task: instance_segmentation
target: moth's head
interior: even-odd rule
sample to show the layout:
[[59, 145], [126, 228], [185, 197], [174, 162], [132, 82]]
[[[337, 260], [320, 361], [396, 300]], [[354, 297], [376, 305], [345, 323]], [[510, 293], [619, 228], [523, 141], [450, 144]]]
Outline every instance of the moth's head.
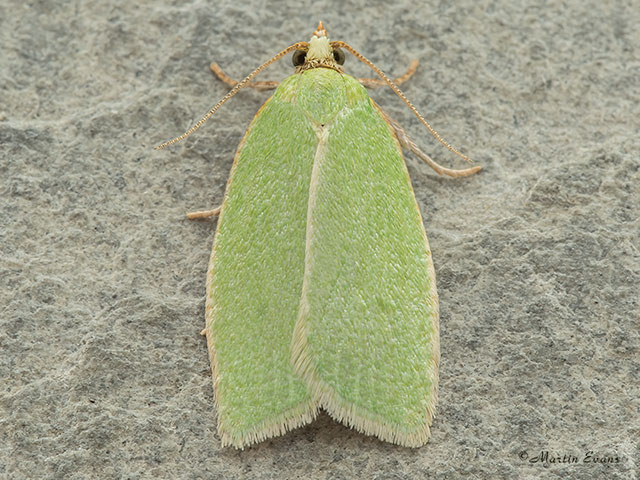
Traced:
[[296, 50], [293, 55], [292, 61], [297, 73], [314, 68], [330, 68], [341, 72], [345, 57], [344, 53], [340, 48], [332, 46], [332, 42], [328, 40], [326, 31], [321, 21], [308, 43], [308, 48]]

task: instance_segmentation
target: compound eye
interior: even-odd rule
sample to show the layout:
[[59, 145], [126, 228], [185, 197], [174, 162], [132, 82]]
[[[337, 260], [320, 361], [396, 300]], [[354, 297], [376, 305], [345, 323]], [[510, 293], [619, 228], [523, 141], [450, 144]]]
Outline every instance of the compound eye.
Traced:
[[307, 52], [302, 50], [296, 50], [293, 55], [292, 58], [292, 62], [294, 67], [302, 66], [305, 62]]
[[333, 51], [333, 55], [335, 60], [339, 65], [343, 65], [345, 61], [345, 55], [342, 49], [338, 48], [334, 48]]

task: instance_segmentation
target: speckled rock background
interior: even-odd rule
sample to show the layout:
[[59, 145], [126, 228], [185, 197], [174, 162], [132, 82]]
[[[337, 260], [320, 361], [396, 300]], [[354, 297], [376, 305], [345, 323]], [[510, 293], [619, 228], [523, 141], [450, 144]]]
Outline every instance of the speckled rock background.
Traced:
[[[640, 219], [640, 5], [637, 1], [495, 2], [316, 2], [310, 6], [291, 1], [85, 2], [3, 0], [0, 13], [0, 478], [114, 478], [511, 479], [515, 478], [634, 479], [640, 470]], [[431, 442], [417, 451], [386, 444], [345, 428], [323, 414], [311, 425], [243, 451], [221, 449], [216, 430], [209, 362], [203, 336], [205, 275], [216, 222], [187, 222], [184, 212], [219, 205], [236, 147], [253, 115], [269, 94], [243, 90], [198, 133], [170, 150], [154, 151], [152, 146], [183, 132], [229, 90], [208, 72], [209, 61], [217, 60], [232, 76], [241, 77], [288, 44], [307, 39], [321, 19], [332, 37], [349, 42], [391, 75], [401, 73], [413, 57], [422, 61], [419, 70], [403, 89], [439, 132], [486, 168], [479, 176], [456, 180], [441, 178], [410, 154], [407, 161], [432, 247], [441, 303], [441, 391]], [[388, 88], [371, 94], [428, 152], [444, 164], [460, 167], [464, 164], [436, 143]], [[289, 58], [264, 72], [262, 79], [280, 79], [291, 72]], [[372, 74], [348, 57], [346, 69], [359, 77]], [[588, 452], [613, 460], [604, 464], [584, 461]]]

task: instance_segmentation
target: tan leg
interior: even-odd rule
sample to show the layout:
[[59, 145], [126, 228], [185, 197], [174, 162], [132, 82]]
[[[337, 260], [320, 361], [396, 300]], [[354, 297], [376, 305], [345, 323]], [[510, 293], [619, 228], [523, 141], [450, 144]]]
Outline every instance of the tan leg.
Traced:
[[[231, 87], [235, 87], [238, 82], [234, 80], [226, 74], [216, 62], [212, 62], [210, 66], [211, 71], [222, 81]], [[267, 90], [274, 89], [278, 86], [279, 82], [271, 81], [257, 81], [248, 83], [247, 86], [259, 90]]]
[[482, 170], [482, 166], [477, 166], [465, 169], [449, 169], [438, 164], [416, 146], [412, 141], [409, 146], [410, 150], [429, 165], [436, 173], [449, 176], [453, 178], [470, 176]]
[[419, 149], [415, 143], [401, 126], [380, 109], [389, 124], [395, 132], [401, 146], [410, 150], [429, 165], [434, 171], [440, 175], [446, 175], [454, 178], [459, 177], [464, 177], [472, 175], [482, 170], [482, 166], [477, 166], [465, 169], [450, 169], [440, 165]]
[[214, 209], [205, 211], [188, 212], [186, 215], [188, 219], [192, 220], [196, 220], [205, 219], [210, 217], [219, 215], [222, 207], [220, 206]]
[[[419, 64], [418, 60], [412, 60], [406, 72], [401, 76], [393, 80], [396, 85], [400, 85], [409, 79], [415, 72]], [[364, 86], [370, 88], [375, 87], [382, 86], [386, 85], [385, 81], [379, 78], [359, 78], [358, 81]]]

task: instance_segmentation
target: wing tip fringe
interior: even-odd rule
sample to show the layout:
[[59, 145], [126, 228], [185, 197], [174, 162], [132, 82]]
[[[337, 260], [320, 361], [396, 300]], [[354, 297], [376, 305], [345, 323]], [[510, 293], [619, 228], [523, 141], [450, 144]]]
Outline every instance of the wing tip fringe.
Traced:
[[244, 431], [234, 433], [225, 425], [224, 421], [220, 421], [220, 417], [218, 412], [218, 429], [221, 439], [221, 447], [231, 446], [242, 450], [246, 447], [263, 441], [267, 439], [283, 435], [292, 430], [312, 422], [316, 417], [318, 413], [318, 407], [316, 403], [313, 399], [309, 400], [283, 413], [274, 420], [264, 421], [259, 424]]
[[370, 414], [340, 397], [333, 388], [318, 378], [309, 350], [303, 316], [301, 316], [296, 323], [293, 334], [291, 352], [294, 371], [303, 379], [310, 391], [312, 399], [335, 420], [366, 435], [375, 436], [381, 440], [402, 446], [416, 448], [425, 445], [430, 437], [430, 426], [435, 415], [435, 407], [437, 400], [437, 389], [438, 352], [436, 352], [429, 366], [430, 373], [434, 375], [435, 385], [427, 407], [427, 420], [414, 431], [408, 432], [403, 432], [396, 426], [379, 418], [373, 419]]

